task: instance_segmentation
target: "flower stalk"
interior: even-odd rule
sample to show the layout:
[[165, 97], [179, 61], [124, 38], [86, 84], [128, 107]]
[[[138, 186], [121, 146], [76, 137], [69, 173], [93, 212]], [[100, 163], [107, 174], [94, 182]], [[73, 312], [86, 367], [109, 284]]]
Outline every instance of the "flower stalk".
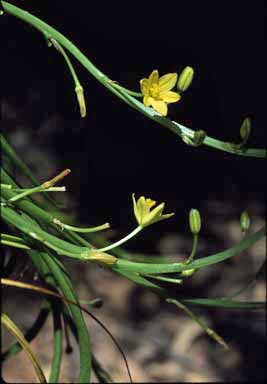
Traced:
[[60, 52], [64, 59], [69, 69], [73, 79], [75, 86], [75, 91], [80, 110], [81, 117], [84, 118], [86, 115], [86, 106], [84, 96], [84, 91], [82, 86], [81, 85], [77, 75], [71, 62], [68, 56], [63, 48], [58, 42], [57, 40], [51, 37], [50, 37], [48, 41], [50, 41], [55, 48], [56, 48], [58, 52]]
[[139, 233], [143, 230], [143, 227], [141, 226], [137, 226], [133, 231], [123, 238], [116, 242], [105, 247], [98, 249], [97, 248], [97, 252], [105, 252], [117, 247], [128, 241]]
[[[190, 138], [194, 136], [194, 132], [181, 124], [161, 116], [157, 113], [151, 113], [151, 109], [147, 107], [126, 92], [119, 90], [110, 83], [110, 79], [95, 66], [93, 64], [72, 42], [54, 28], [33, 15], [5, 1], [1, 1], [5, 12], [18, 18], [33, 26], [42, 33], [52, 37], [63, 47], [71, 53], [98, 81], [123, 101], [149, 118], [169, 129], [175, 134], [181, 137], [185, 135]], [[246, 156], [260, 158], [266, 158], [267, 153], [266, 149], [249, 148], [245, 151], [234, 147], [228, 143], [207, 136], [204, 144], [222, 151], [241, 156]]]

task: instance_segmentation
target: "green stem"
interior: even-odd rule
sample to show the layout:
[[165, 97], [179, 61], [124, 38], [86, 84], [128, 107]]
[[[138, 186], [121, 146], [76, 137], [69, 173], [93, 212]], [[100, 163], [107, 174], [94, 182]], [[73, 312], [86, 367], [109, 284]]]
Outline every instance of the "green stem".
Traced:
[[[0, 137], [1, 141], [1, 147], [2, 153], [6, 155], [12, 162], [22, 173], [26, 175], [26, 176], [35, 186], [39, 186], [41, 184], [38, 180], [34, 175], [30, 169], [26, 164], [17, 154], [12, 147], [4, 137], [1, 133]], [[48, 193], [43, 194], [49, 203], [48, 207], [51, 208], [51, 203], [52, 205], [52, 210], [54, 207], [58, 208], [60, 207], [58, 203], [57, 203], [50, 197]]]
[[251, 302], [243, 301], [235, 301], [230, 298], [225, 297], [221, 297], [213, 299], [209, 298], [205, 298], [183, 299], [178, 299], [183, 303], [192, 306], [211, 307], [229, 309], [257, 310], [266, 308], [266, 301], [255, 301]]
[[[51, 310], [51, 306], [48, 300], [44, 300], [42, 307], [36, 319], [31, 327], [27, 331], [24, 336], [26, 340], [30, 343], [37, 335], [40, 331], [44, 325], [48, 317]], [[22, 350], [21, 346], [18, 342], [14, 342], [1, 356], [1, 361], [4, 361], [9, 358], [16, 355], [18, 352]]]
[[66, 229], [71, 231], [83, 233], [89, 233], [101, 231], [106, 229], [110, 228], [109, 222], [102, 225], [94, 227], [86, 228], [81, 228], [77, 227], [62, 223], [60, 220], [54, 219], [54, 224], [57, 224], [62, 230]]
[[60, 254], [76, 258], [80, 258], [83, 253], [89, 249], [84, 247], [80, 247], [65, 241], [39, 228], [28, 221], [20, 215], [8, 207], [2, 207], [2, 216], [5, 221], [12, 225], [13, 225], [21, 231], [25, 233], [29, 236], [43, 243], [47, 246], [53, 249]]
[[198, 234], [194, 234], [193, 239], [193, 245], [192, 250], [190, 255], [186, 261], [186, 264], [188, 264], [192, 262], [196, 253], [198, 242]]
[[139, 226], [136, 228], [129, 234], [120, 240], [103, 248], [97, 249], [93, 251], [105, 252], [114, 248], [126, 242], [132, 238], [140, 232], [142, 231], [143, 227]]
[[[5, 11], [10, 14], [24, 21], [33, 26], [43, 34], [48, 35], [56, 40], [76, 58], [98, 81], [118, 97], [130, 106], [142, 113], [151, 119], [166, 127], [179, 136], [185, 135], [190, 138], [194, 138], [194, 131], [178, 123], [160, 115], [151, 108], [147, 108], [140, 102], [120, 88], [116, 87], [111, 79], [110, 79], [96, 67], [92, 63], [72, 42], [59, 32], [38, 18], [27, 12], [5, 1], [2, 2]], [[242, 156], [262, 158], [266, 158], [266, 149], [256, 149], [252, 148], [244, 150], [245, 149], [234, 149], [229, 143], [220, 141], [207, 136], [204, 141], [203, 144], [226, 152]]]
[[183, 283], [183, 279], [178, 279], [170, 278], [162, 276], [146, 274], [146, 275], [143, 276], [146, 278], [151, 278], [157, 280], [164, 281], [177, 284], [181, 284]]
[[[7, 189], [11, 189], [13, 192], [17, 192], [19, 193], [23, 192], [28, 191], [31, 193], [38, 192], [59, 192], [66, 191], [66, 188], [64, 187], [49, 187], [51, 188], [36, 190], [40, 187], [28, 188], [13, 188], [12, 185], [8, 184], [1, 184], [1, 188]], [[13, 200], [11, 201], [17, 201], [15, 200], [17, 199]]]
[[61, 317], [60, 312], [61, 314], [61, 310], [60, 306], [58, 309], [58, 303], [53, 303], [53, 316], [54, 332], [54, 336], [53, 340], [54, 344], [54, 350], [51, 368], [49, 380], [49, 383], [57, 383], [59, 379], [60, 369], [62, 357], [62, 343], [63, 339], [62, 332]]
[[114, 87], [120, 90], [125, 92], [130, 95], [137, 97], [143, 97], [143, 94], [139, 92], [132, 91], [120, 85], [114, 81], [110, 81], [110, 82], [113, 86]]
[[12, 185], [8, 184], [5, 184], [1, 183], [1, 188], [8, 189], [12, 189]]
[[[112, 380], [109, 374], [105, 371], [97, 360], [94, 354], [92, 354], [92, 367], [100, 383], [110, 383], [113, 381]], [[66, 327], [67, 325], [69, 326], [72, 333], [77, 342], [78, 342], [78, 337], [76, 328], [74, 323], [71, 317], [69, 317], [66, 313], [65, 317]]]
[[33, 188], [29, 189], [28, 189], [24, 191], [9, 199], [9, 200], [7, 201], [11, 203], [21, 199], [33, 193], [37, 193], [38, 192], [43, 188], [40, 186], [36, 187]]
[[263, 272], [267, 273], [266, 272], [266, 260], [265, 260], [260, 268], [257, 272], [245, 285], [245, 286], [239, 289], [234, 293], [227, 297], [231, 299], [239, 295], [252, 286], [252, 284], [256, 282], [256, 281]]
[[17, 242], [8, 241], [8, 240], [1, 239], [0, 243], [4, 245], [5, 245], [18, 248], [23, 249], [30, 249], [32, 248], [28, 246]]
[[258, 241], [258, 240], [266, 235], [266, 228], [264, 225], [260, 230], [242, 240], [236, 244], [232, 247], [226, 250], [213, 255], [197, 259], [190, 264], [180, 263], [164, 263], [162, 264], [138, 263], [122, 259], [118, 259], [116, 263], [112, 268], [115, 271], [125, 271], [139, 273], [144, 274], [150, 274], [173, 273], [191, 269], [197, 269], [216, 264], [223, 261], [228, 259], [242, 252], [246, 249], [251, 246]]
[[[25, 197], [34, 193], [47, 192], [65, 192], [67, 188], [63, 187], [56, 187], [44, 188], [41, 186], [38, 187], [34, 187], [34, 188], [27, 189], [13, 197], [8, 200], [9, 203], [12, 203], [21, 199]], [[13, 188], [12, 191], [16, 192]]]
[[75, 86], [80, 86], [80, 83], [76, 73], [72, 64], [68, 56], [65, 51], [57, 41], [57, 40], [48, 37], [48, 38], [54, 46], [58, 52], [60, 52], [64, 59], [69, 69], [73, 79]]
[[25, 240], [23, 238], [16, 236], [8, 234], [1, 233], [1, 239], [17, 242], [24, 244], [25, 244]]
[[[19, 208], [31, 216], [43, 222], [49, 226], [53, 225], [56, 230], [61, 232], [63, 236], [69, 240], [76, 241], [80, 244], [84, 245], [85, 247], [92, 248], [92, 246], [84, 239], [74, 232], [62, 232], [59, 227], [53, 222], [57, 219], [47, 211], [34, 204], [32, 201], [25, 199], [14, 202]], [[1, 179], [5, 181], [15, 187], [17, 186], [13, 179], [9, 176], [5, 170], [1, 166], [0, 170], [1, 174]], [[2, 190], [2, 197], [6, 198], [7, 200], [16, 195], [10, 189]]]
[[177, 306], [181, 309], [187, 313], [187, 315], [200, 325], [201, 328], [212, 338], [221, 345], [227, 350], [229, 350], [228, 346], [221, 336], [218, 335], [215, 331], [210, 328], [196, 315], [186, 306], [182, 303], [177, 300], [169, 298], [167, 298], [166, 301]]
[[44, 373], [37, 358], [36, 357], [31, 348], [30, 345], [24, 337], [23, 333], [21, 331], [14, 322], [10, 319], [8, 315], [4, 313], [1, 313], [1, 324], [5, 326], [8, 331], [15, 337], [21, 345], [24, 350], [28, 355], [32, 363], [32, 364], [37, 376], [40, 383], [47, 383]]
[[[90, 337], [82, 314], [80, 309], [73, 304], [69, 304], [68, 306], [76, 326], [78, 337], [79, 346], [80, 352], [80, 383], [88, 383], [90, 379], [91, 369], [91, 356]], [[64, 296], [71, 301], [78, 302], [77, 298], [70, 279], [64, 267], [60, 261], [56, 259], [54, 255], [45, 253], [44, 252], [28, 251], [29, 253], [34, 255], [40, 258], [40, 255], [47, 266], [53, 275]]]

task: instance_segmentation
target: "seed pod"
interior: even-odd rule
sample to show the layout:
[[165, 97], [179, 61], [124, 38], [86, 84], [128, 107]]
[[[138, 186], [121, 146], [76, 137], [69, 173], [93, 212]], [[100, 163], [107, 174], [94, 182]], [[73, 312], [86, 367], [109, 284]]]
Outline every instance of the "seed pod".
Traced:
[[201, 226], [201, 219], [199, 211], [196, 209], [191, 209], [189, 213], [189, 219], [190, 229], [192, 233], [192, 234], [196, 235], [200, 232]]
[[178, 91], [183, 92], [187, 90], [191, 84], [194, 76], [194, 70], [192, 67], [188, 66], [182, 70], [182, 71], [178, 79], [177, 86]]
[[251, 122], [250, 118], [245, 118], [242, 123], [241, 126], [240, 131], [240, 135], [243, 140], [247, 140], [249, 138], [251, 130]]
[[250, 218], [247, 212], [248, 211], [243, 211], [240, 217], [240, 224], [242, 233], [246, 233], [248, 230], [250, 226]]

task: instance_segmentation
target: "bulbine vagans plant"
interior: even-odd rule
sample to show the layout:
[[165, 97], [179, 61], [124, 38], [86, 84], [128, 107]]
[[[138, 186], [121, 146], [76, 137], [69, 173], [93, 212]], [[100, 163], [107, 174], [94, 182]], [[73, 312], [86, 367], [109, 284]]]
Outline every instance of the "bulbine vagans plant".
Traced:
[[[16, 354], [22, 349], [27, 353], [40, 383], [47, 382], [40, 363], [31, 349], [30, 343], [38, 334], [50, 314], [54, 323], [54, 349], [48, 381], [52, 383], [59, 382], [64, 332], [67, 328], [73, 333], [78, 345], [80, 360], [79, 383], [89, 383], [92, 369], [101, 383], [110, 382], [111, 378], [96, 358], [91, 345], [90, 333], [84, 319], [85, 312], [94, 318], [112, 338], [124, 358], [130, 381], [132, 380], [126, 357], [115, 339], [105, 325], [81, 305], [83, 301], [78, 298], [73, 285], [71, 274], [64, 265], [64, 258], [69, 257], [87, 265], [95, 263], [155, 293], [171, 304], [181, 309], [189, 316], [216, 342], [226, 349], [231, 348], [231, 340], [227, 343], [223, 338], [205, 324], [202, 319], [193, 312], [192, 307], [216, 307], [236, 309], [264, 309], [266, 302], [237, 301], [235, 297], [248, 288], [251, 282], [242, 289], [228, 297], [183, 299], [171, 286], [183, 284], [184, 279], [192, 278], [198, 270], [227, 260], [243, 252], [266, 235], [265, 225], [256, 232], [250, 233], [250, 217], [246, 211], [241, 213], [240, 224], [241, 240], [228, 249], [206, 257], [195, 258], [202, 224], [201, 214], [195, 207], [189, 210], [188, 226], [192, 235], [192, 251], [185, 262], [171, 262], [153, 260], [143, 253], [136, 261], [122, 246], [147, 228], [163, 220], [172, 220], [174, 213], [165, 211], [165, 202], [156, 203], [151, 196], [138, 196], [134, 193], [129, 198], [137, 225], [130, 233], [113, 243], [99, 235], [96, 243], [102, 246], [95, 247], [94, 235], [111, 227], [109, 223], [94, 227], [83, 228], [76, 226], [70, 219], [68, 223], [63, 222], [59, 204], [51, 196], [51, 192], [65, 192], [67, 187], [58, 185], [71, 171], [67, 168], [50, 180], [39, 182], [9, 142], [8, 138], [1, 134], [2, 163], [1, 168], [1, 218], [10, 232], [1, 234], [1, 244], [7, 249], [17, 248], [28, 256], [36, 269], [43, 282], [42, 286], [29, 284], [3, 276], [1, 282], [3, 286], [14, 286], [24, 289], [30, 289], [43, 295], [43, 304], [37, 319], [30, 330], [24, 334], [6, 312], [1, 314], [1, 323], [18, 340], [2, 353], [2, 362]], [[262, 159], [266, 158], [266, 148], [248, 148], [247, 144], [251, 131], [251, 122], [248, 117], [241, 123], [239, 143], [224, 142], [210, 137], [202, 130], [193, 130], [168, 118], [168, 104], [178, 103], [193, 82], [194, 69], [187, 65], [180, 74], [172, 73], [160, 75], [157, 69], [151, 68], [151, 74], [145, 75], [138, 83], [138, 91], [130, 90], [110, 78], [96, 67], [71, 41], [57, 30], [33, 15], [5, 1], [1, 1], [1, 17], [14, 16], [37, 29], [46, 40], [48, 47], [55, 48], [69, 69], [82, 118], [86, 117], [87, 111], [83, 87], [74, 68], [74, 62], [77, 61], [102, 85], [124, 103], [170, 131], [187, 145], [197, 147], [203, 145], [238, 156]], [[31, 181], [33, 187], [27, 188], [21, 187], [15, 177], [14, 169], [20, 172]], [[93, 307], [100, 306], [102, 302], [98, 299], [86, 303]], [[8, 256], [3, 252], [4, 271], [10, 260]], [[265, 263], [253, 280], [257, 278]]]

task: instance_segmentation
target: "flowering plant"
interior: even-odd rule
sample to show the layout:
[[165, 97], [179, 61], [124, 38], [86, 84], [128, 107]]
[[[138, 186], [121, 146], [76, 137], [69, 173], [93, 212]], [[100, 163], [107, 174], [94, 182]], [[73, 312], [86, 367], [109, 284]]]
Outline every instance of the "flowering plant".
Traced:
[[[7, 265], [9, 264], [7, 251], [3, 263], [5, 274], [1, 281], [4, 286], [14, 286], [24, 289], [30, 289], [45, 295], [46, 316], [51, 314], [54, 322], [54, 350], [48, 382], [59, 382], [62, 352], [63, 330], [70, 329], [78, 343], [80, 360], [79, 383], [90, 382], [92, 369], [102, 383], [112, 380], [96, 358], [84, 317], [85, 312], [101, 325], [97, 318], [82, 306], [75, 290], [71, 275], [64, 263], [64, 258], [70, 258], [87, 265], [98, 264], [146, 289], [151, 290], [171, 304], [176, 306], [188, 315], [215, 341], [225, 348], [230, 348], [225, 340], [203, 322], [192, 310], [191, 306], [248, 309], [265, 308], [265, 302], [243, 302], [234, 299], [240, 292], [230, 297], [186, 299], [178, 295], [173, 286], [183, 283], [184, 279], [194, 276], [200, 269], [222, 262], [239, 254], [253, 245], [266, 234], [265, 225], [253, 234], [249, 234], [250, 220], [247, 211], [241, 214], [241, 229], [244, 237], [230, 248], [212, 255], [195, 259], [202, 223], [199, 211], [192, 208], [189, 213], [189, 225], [192, 236], [192, 251], [184, 262], [160, 262], [148, 260], [148, 255], [142, 255], [142, 261], [126, 257], [126, 250], [121, 246], [151, 225], [172, 217], [175, 213], [164, 213], [165, 203], [157, 205], [154, 200], [142, 196], [137, 199], [132, 194], [133, 210], [138, 226], [126, 236], [113, 243], [100, 236], [97, 241], [97, 232], [110, 228], [109, 222], [99, 226], [82, 228], [74, 223], [65, 223], [59, 206], [51, 197], [51, 192], [65, 192], [65, 186], [54, 187], [70, 173], [69, 168], [47, 181], [39, 182], [5, 137], [1, 135], [1, 144], [4, 157], [1, 167], [1, 213], [2, 219], [8, 229], [8, 233], [1, 233], [1, 243], [8, 249], [16, 248], [25, 253], [32, 262], [44, 284], [40, 286], [9, 278]], [[149, 77], [141, 80], [141, 93], [129, 89], [112, 80], [98, 69], [70, 40], [43, 21], [6, 1], [2, 1], [1, 17], [8, 14], [18, 18], [42, 32], [50, 47], [54, 47], [63, 58], [71, 74], [82, 118], [86, 118], [86, 105], [83, 88], [68, 54], [70, 53], [106, 88], [122, 101], [158, 124], [172, 131], [174, 135], [188, 145], [196, 147], [204, 145], [238, 156], [266, 158], [266, 150], [261, 148], [246, 148], [251, 129], [249, 119], [242, 123], [240, 132], [241, 140], [239, 144], [220, 141], [210, 137], [202, 130], [195, 131], [168, 118], [168, 105], [179, 101], [182, 93], [188, 89], [193, 79], [194, 70], [188, 66], [179, 74], [169, 73], [159, 77], [158, 70], [153, 70]], [[33, 353], [30, 342], [42, 328], [38, 322], [37, 331], [24, 334], [7, 313], [2, 313], [1, 322], [16, 339], [17, 343], [12, 344], [3, 354], [4, 361], [22, 349], [28, 354], [40, 382], [45, 383], [47, 378], [36, 355]], [[17, 181], [13, 166], [32, 182], [32, 187], [22, 188]], [[127, 360], [119, 344], [107, 328], [102, 324], [103, 329], [108, 333], [119, 349], [123, 356], [130, 379], [132, 380]], [[99, 301], [89, 301], [91, 307], [99, 305]], [[55, 305], [55, 299], [60, 301], [62, 305]], [[43, 199], [35, 199], [36, 195], [42, 195]], [[177, 92], [171, 90], [177, 85]], [[143, 98], [143, 103], [137, 99]]]

